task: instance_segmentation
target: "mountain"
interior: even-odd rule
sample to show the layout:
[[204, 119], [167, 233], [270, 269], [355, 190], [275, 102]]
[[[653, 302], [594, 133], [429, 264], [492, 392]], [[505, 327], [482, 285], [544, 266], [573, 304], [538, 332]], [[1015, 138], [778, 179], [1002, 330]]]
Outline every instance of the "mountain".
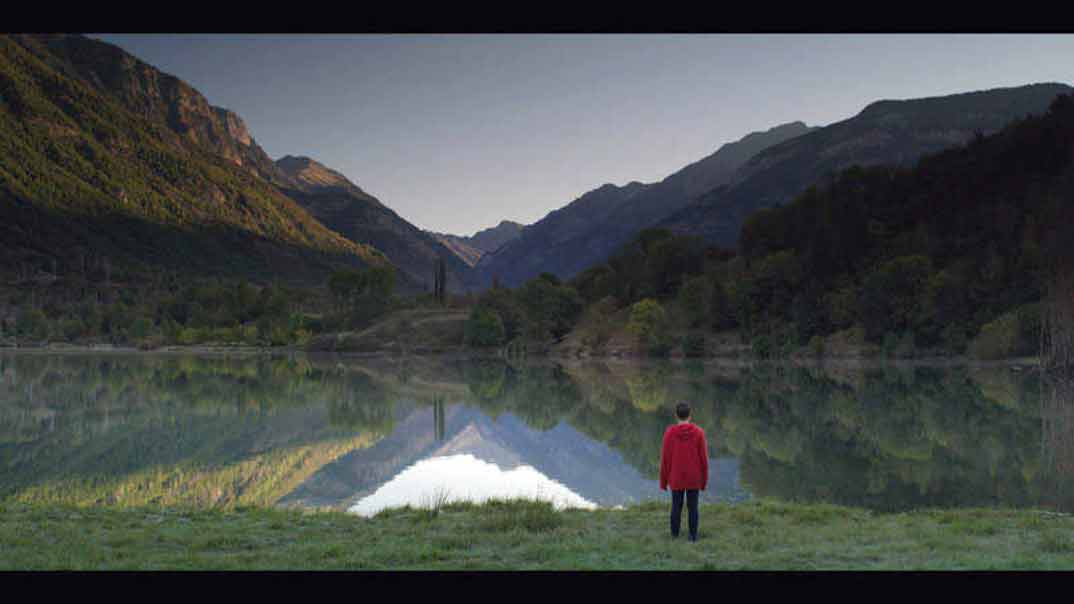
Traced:
[[276, 167], [292, 184], [280, 189], [296, 201], [325, 226], [353, 241], [370, 245], [384, 253], [391, 262], [421, 289], [432, 291], [437, 260], [443, 258], [447, 266], [447, 282], [449, 291], [465, 291], [470, 267], [451, 250], [435, 238], [405, 220], [389, 208], [354, 184], [343, 175], [307, 157], [285, 156], [276, 162]]
[[1057, 95], [1071, 91], [1068, 85], [1049, 83], [909, 100], [884, 100], [870, 104], [856, 116], [773, 146], [759, 153], [743, 165], [724, 186], [715, 188], [690, 205], [661, 221], [660, 225], [678, 232], [703, 236], [707, 241], [727, 247], [736, 246], [743, 221], [755, 210], [784, 204], [811, 185], [823, 183], [834, 174], [852, 165], [869, 166], [875, 165], [910, 166], [924, 155], [966, 143], [978, 134], [987, 135], [1026, 115], [1043, 113]]
[[469, 237], [441, 233], [429, 232], [429, 234], [453, 251], [457, 255], [470, 266], [474, 266], [485, 253], [492, 252], [518, 237], [525, 226], [519, 223], [503, 220], [497, 226], [482, 230]]
[[319, 282], [335, 267], [385, 263], [387, 259], [373, 247], [348, 240], [322, 225], [277, 187], [291, 183], [258, 146], [238, 115], [210, 104], [194, 88], [111, 45], [77, 35], [0, 35], [0, 252], [5, 261], [1, 271], [32, 266], [62, 273], [93, 262], [152, 271], [165, 267], [186, 273], [236, 275], [267, 281], [280, 278], [296, 282]]
[[487, 284], [497, 277], [507, 286], [516, 286], [543, 272], [550, 272], [565, 280], [590, 266], [601, 262], [641, 230], [685, 207], [697, 196], [714, 187], [726, 183], [748, 159], [765, 148], [802, 135], [814, 130], [801, 122], [792, 122], [761, 132], [752, 133], [735, 142], [726, 144], [710, 155], [681, 169], [658, 183], [648, 184], [633, 182], [623, 187], [607, 184], [584, 195], [525, 229], [520, 236], [494, 252], [484, 255], [476, 266], [480, 283]]

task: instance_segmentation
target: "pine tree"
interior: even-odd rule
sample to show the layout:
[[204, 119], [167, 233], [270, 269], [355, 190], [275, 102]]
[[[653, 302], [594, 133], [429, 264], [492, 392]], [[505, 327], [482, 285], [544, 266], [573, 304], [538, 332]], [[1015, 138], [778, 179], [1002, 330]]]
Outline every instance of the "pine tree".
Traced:
[[435, 282], [436, 283], [435, 296], [439, 304], [442, 306], [446, 305], [446, 264], [441, 256], [437, 261], [436, 277]]

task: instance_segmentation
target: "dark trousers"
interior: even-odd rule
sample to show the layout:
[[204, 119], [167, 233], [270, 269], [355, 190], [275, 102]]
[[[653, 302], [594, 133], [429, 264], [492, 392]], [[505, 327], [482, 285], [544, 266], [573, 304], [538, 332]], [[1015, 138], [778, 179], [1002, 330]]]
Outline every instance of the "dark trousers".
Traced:
[[681, 515], [685, 493], [688, 514], [688, 524], [690, 539], [694, 541], [697, 537], [699, 517], [698, 514], [698, 501], [699, 491], [695, 489], [690, 490], [672, 490], [672, 504], [670, 518], [670, 528], [672, 536], [676, 537], [679, 535], [681, 523]]

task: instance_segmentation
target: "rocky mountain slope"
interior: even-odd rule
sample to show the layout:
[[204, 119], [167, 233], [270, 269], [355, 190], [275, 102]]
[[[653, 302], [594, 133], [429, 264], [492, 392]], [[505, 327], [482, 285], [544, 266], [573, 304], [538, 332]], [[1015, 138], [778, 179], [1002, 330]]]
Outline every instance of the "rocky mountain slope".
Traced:
[[511, 221], [503, 220], [497, 226], [482, 230], [469, 237], [433, 232], [427, 232], [450, 249], [470, 266], [474, 266], [485, 253], [493, 252], [509, 242], [519, 237], [525, 225]]
[[0, 270], [26, 272], [35, 267], [61, 272], [92, 262], [144, 269], [165, 267], [201, 274], [241, 275], [253, 279], [317, 282], [336, 267], [386, 262], [385, 256], [367, 244], [355, 243], [326, 228], [276, 187], [290, 182], [258, 146], [236, 114], [210, 105], [198, 91], [111, 45], [78, 35], [0, 36], [0, 251], [6, 263]]
[[784, 204], [813, 184], [824, 184], [825, 179], [852, 165], [910, 165], [923, 155], [968, 142], [978, 134], [987, 135], [1026, 115], [1043, 113], [1056, 96], [1072, 89], [1065, 84], [1036, 84], [1025, 86], [909, 100], [886, 100], [872, 103], [856, 116], [773, 146], [759, 153], [743, 165], [724, 186], [715, 188], [659, 224], [676, 231], [703, 236], [707, 241], [729, 247], [736, 245], [742, 223], [749, 214], [758, 209]]
[[369, 244], [385, 254], [391, 262], [421, 289], [432, 291], [436, 261], [442, 257], [447, 265], [447, 283], [449, 291], [461, 292], [466, 290], [470, 267], [451, 250], [432, 236], [402, 218], [392, 210], [354, 184], [343, 175], [307, 157], [286, 156], [276, 162], [279, 171], [294, 184], [281, 190], [294, 199], [324, 225], [352, 241]]

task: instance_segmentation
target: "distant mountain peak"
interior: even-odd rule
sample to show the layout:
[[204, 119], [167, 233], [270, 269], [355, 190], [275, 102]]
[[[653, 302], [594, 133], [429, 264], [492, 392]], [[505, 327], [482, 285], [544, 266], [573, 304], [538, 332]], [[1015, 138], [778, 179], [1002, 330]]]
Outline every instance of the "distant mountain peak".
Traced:
[[289, 177], [306, 190], [344, 189], [366, 195], [361, 189], [342, 174], [307, 156], [286, 155], [275, 162], [277, 167]]
[[525, 227], [522, 223], [508, 220], [501, 220], [496, 226], [481, 230], [468, 237], [429, 231], [428, 233], [446, 246], [456, 255], [470, 266], [474, 266], [484, 254], [494, 251], [506, 244], [518, 238]]

